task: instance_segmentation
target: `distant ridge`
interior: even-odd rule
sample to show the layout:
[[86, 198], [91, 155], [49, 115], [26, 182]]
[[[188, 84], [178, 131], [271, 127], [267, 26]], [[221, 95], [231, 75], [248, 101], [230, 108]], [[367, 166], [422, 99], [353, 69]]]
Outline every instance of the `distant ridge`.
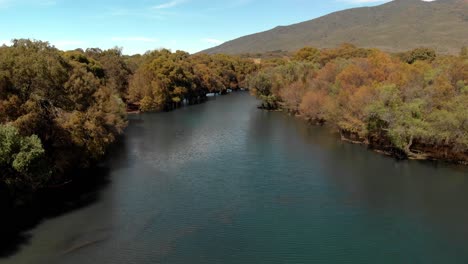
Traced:
[[459, 52], [461, 47], [468, 46], [468, 0], [438, 0], [431, 2], [426, 2], [419, 0], [395, 0], [388, 3], [373, 7], [355, 8], [337, 12], [312, 20], [288, 26], [281, 26], [267, 31], [238, 38], [202, 52], [211, 54], [218, 53], [232, 54], [253, 53], [260, 53], [279, 50], [286, 51], [294, 51], [306, 46], [313, 46], [321, 48], [335, 47], [343, 43], [351, 43], [361, 47], [372, 47], [391, 52], [404, 51], [423, 46], [436, 49], [439, 53], [455, 54]]

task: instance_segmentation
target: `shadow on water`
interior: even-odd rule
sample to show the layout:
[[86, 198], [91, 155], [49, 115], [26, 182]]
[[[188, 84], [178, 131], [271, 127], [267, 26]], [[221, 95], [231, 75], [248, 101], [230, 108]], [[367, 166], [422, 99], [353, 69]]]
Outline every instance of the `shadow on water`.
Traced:
[[[0, 188], [0, 208], [1, 212], [0, 223], [0, 259], [9, 257], [17, 253], [21, 248], [29, 243], [31, 236], [30, 231], [36, 227], [44, 220], [61, 216], [86, 207], [96, 203], [99, 199], [100, 193], [110, 182], [110, 167], [107, 165], [110, 158], [120, 160], [122, 157], [108, 155], [101, 164], [98, 164], [91, 168], [77, 171], [73, 173], [71, 182], [64, 186], [56, 188], [47, 188], [39, 191], [29, 198], [30, 201], [26, 206], [14, 207], [11, 202], [3, 188]], [[113, 146], [109, 149], [109, 153], [126, 153], [122, 148], [125, 148], [124, 139], [120, 139], [118, 143]]]
[[310, 148], [316, 147], [326, 149], [317, 156], [323, 173], [327, 175], [326, 181], [338, 188], [343, 203], [351, 207], [361, 207], [375, 214], [388, 214], [393, 211], [397, 215], [406, 217], [432, 227], [431, 231], [440, 228], [442, 233], [460, 237], [460, 240], [468, 235], [468, 226], [464, 223], [468, 222], [468, 211], [460, 209], [459, 204], [468, 198], [465, 191], [468, 187], [468, 180], [465, 166], [441, 161], [434, 161], [398, 160], [392, 157], [376, 153], [365, 146], [353, 144], [340, 140], [339, 135], [334, 135], [326, 128], [310, 126], [299, 120], [293, 123], [305, 143], [310, 143]]
[[[42, 222], [46, 220], [62, 216], [75, 211], [92, 205], [98, 202], [100, 197], [101, 191], [109, 185], [111, 181], [110, 176], [111, 170], [116, 170], [128, 166], [129, 159], [128, 158], [126, 136], [124, 135], [119, 139], [117, 143], [111, 146], [108, 151], [108, 155], [98, 164], [91, 168], [77, 171], [73, 173], [71, 183], [59, 188], [48, 188], [40, 191], [25, 199], [33, 202], [28, 202], [26, 206], [17, 207], [12, 205], [11, 199], [6, 189], [0, 184], [0, 260], [17, 254], [32, 239], [31, 230], [35, 228]], [[143, 136], [145, 132], [144, 119], [142, 114], [129, 115], [129, 123], [126, 133], [130, 133], [135, 137]], [[196, 105], [186, 105], [182, 109], [188, 110]], [[214, 101], [218, 98], [209, 98], [205, 102]]]

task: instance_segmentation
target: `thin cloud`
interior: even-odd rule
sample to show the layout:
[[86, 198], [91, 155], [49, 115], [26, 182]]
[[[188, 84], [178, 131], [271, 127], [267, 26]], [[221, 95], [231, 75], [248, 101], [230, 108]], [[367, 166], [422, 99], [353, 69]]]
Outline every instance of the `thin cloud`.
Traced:
[[[345, 2], [353, 4], [369, 4], [380, 3], [384, 3], [394, 1], [392, 0], [341, 0], [341, 2]], [[427, 2], [433, 2], [438, 0], [422, 0], [420, 1]]]
[[85, 45], [86, 45], [87, 42], [79, 40], [59, 40], [55, 41], [51, 41], [50, 43], [55, 46], [55, 47], [63, 50], [73, 48], [81, 47]]
[[225, 3], [221, 2], [222, 4], [218, 6], [213, 6], [207, 9], [207, 11], [218, 11], [232, 9], [242, 7], [247, 5], [253, 2], [253, 0], [235, 0], [228, 3]]
[[202, 41], [208, 43], [218, 45], [224, 43], [224, 41], [216, 39], [210, 38], [205, 38], [203, 39], [202, 40]]
[[57, 1], [55, 0], [0, 0], [0, 8], [6, 8], [10, 7], [14, 5], [27, 5], [46, 6], [53, 6], [57, 4]]
[[6, 8], [9, 7], [12, 1], [10, 0], [0, 0], [0, 9]]
[[141, 37], [113, 37], [112, 40], [115, 41], [122, 41], [135, 42], [139, 42], [154, 43], [159, 41], [159, 40], [155, 38]]
[[347, 2], [353, 4], [365, 4], [380, 3], [389, 2], [392, 0], [344, 0], [344, 2]]
[[142, 9], [136, 9], [116, 8], [110, 8], [107, 12], [103, 12], [98, 15], [89, 16], [90, 18], [105, 19], [103, 18], [114, 17], [134, 17], [155, 20], [164, 20], [165, 16], [159, 12], [157, 13], [153, 12], [149, 12], [148, 8]]
[[175, 7], [187, 1], [185, 0], [173, 0], [171, 1], [157, 5], [152, 7], [152, 9], [166, 9]]
[[57, 2], [52, 0], [50, 1], [43, 1], [39, 3], [39, 5], [44, 6], [53, 6], [57, 4]]

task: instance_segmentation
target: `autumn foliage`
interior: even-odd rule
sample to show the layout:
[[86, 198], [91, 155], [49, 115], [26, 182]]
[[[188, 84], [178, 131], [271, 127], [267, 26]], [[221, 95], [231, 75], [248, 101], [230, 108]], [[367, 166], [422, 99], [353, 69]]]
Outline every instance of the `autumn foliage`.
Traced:
[[[462, 162], [468, 162], [468, 61], [463, 50], [460, 57], [452, 56], [437, 57], [433, 51], [421, 48], [401, 55], [391, 55], [378, 50], [367, 50], [345, 45], [333, 50], [329, 49], [319, 52], [315, 49], [302, 49], [289, 64], [266, 68], [250, 78], [250, 82], [253, 94], [264, 100], [270, 106], [276, 106], [316, 123], [327, 123], [337, 128], [344, 138], [366, 143], [373, 147], [384, 150], [400, 157], [447, 159]], [[308, 69], [301, 71], [292, 71], [287, 69], [303, 69], [306, 64]], [[271, 97], [277, 101], [271, 103]]]
[[52, 185], [59, 185], [69, 180], [70, 171], [87, 167], [100, 159], [105, 153], [109, 145], [115, 142], [126, 126], [126, 106], [135, 105], [142, 111], [172, 110], [184, 104], [192, 104], [205, 101], [207, 93], [225, 93], [230, 89], [238, 89], [244, 84], [246, 76], [258, 69], [253, 61], [225, 55], [191, 55], [183, 51], [156, 50], [142, 55], [124, 56], [119, 48], [104, 50], [92, 48], [86, 50], [60, 51], [46, 42], [22, 39], [13, 41], [11, 46], [0, 46], [0, 191], [4, 188], [9, 189], [13, 192], [30, 192]]
[[190, 104], [201, 102], [205, 99], [207, 93], [226, 93], [227, 89], [235, 90], [241, 88], [247, 75], [255, 71], [257, 66], [251, 60], [225, 55], [214, 55], [210, 56], [205, 54], [191, 55], [182, 51], [173, 52], [164, 49], [150, 52], [143, 56], [143, 61], [131, 79], [128, 94], [128, 101], [138, 104], [141, 111], [152, 111], [171, 110], [181, 106], [183, 103]]
[[[93, 59], [83, 51], [64, 53], [56, 49], [45, 42], [25, 40], [14, 40], [12, 47], [0, 47], [0, 147], [0, 184], [5, 184], [16, 190], [33, 190], [51, 183], [58, 183], [63, 180], [62, 176], [72, 168], [85, 167], [103, 155], [108, 145], [115, 141], [126, 125], [125, 106], [120, 96], [124, 89], [119, 86], [122, 80], [114, 80], [115, 75], [110, 72], [109, 64], [104, 63], [104, 58], [118, 60], [122, 58], [119, 50], [112, 50], [113, 56], [100, 54], [100, 58]], [[121, 77], [126, 79], [128, 74]]]

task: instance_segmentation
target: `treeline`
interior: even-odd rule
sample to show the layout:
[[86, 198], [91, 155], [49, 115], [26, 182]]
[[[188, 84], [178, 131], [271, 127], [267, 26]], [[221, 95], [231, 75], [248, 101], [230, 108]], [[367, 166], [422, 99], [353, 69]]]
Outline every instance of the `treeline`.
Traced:
[[141, 65], [135, 73], [130, 82], [128, 97], [129, 101], [137, 104], [141, 111], [171, 110], [180, 106], [184, 103], [193, 104], [205, 100], [207, 93], [226, 93], [228, 89], [235, 90], [240, 89], [244, 83], [246, 76], [254, 72], [257, 68], [256, 64], [251, 60], [225, 55], [209, 55], [203, 54], [191, 55], [183, 51], [179, 51], [172, 53], [168, 50], [160, 50], [147, 53], [141, 59]]
[[262, 100], [262, 107], [268, 109], [283, 109], [303, 117], [311, 122], [335, 126], [345, 138], [366, 143], [373, 147], [390, 152], [401, 157], [437, 158], [464, 162], [468, 161], [468, 51], [465, 47], [459, 56], [438, 56], [431, 50], [423, 48], [400, 54], [389, 54], [373, 49], [361, 49], [347, 44], [335, 49], [304, 48], [290, 57], [270, 58], [259, 60], [223, 55], [190, 54], [180, 51], [159, 50], [133, 56], [124, 56], [119, 48], [104, 50], [96, 49], [61, 51], [43, 41], [13, 40], [11, 46], [0, 46], [0, 189], [8, 189], [11, 194], [32, 191], [67, 181], [71, 171], [91, 165], [104, 155], [108, 146], [114, 142], [127, 125], [126, 110], [153, 111], [168, 111], [186, 104], [204, 102], [207, 93], [225, 93], [230, 89], [248, 88]]
[[297, 52], [291, 60], [277, 59], [273, 66], [270, 60], [263, 69], [249, 78], [248, 82], [253, 94], [262, 100], [262, 109], [282, 109], [301, 116], [311, 122], [319, 124], [328, 124], [337, 128], [344, 139], [365, 143], [375, 149], [382, 150], [400, 158], [441, 159], [464, 163], [468, 162], [468, 53], [466, 48], [462, 49], [460, 56], [437, 56], [433, 50], [422, 48], [399, 54], [388, 54], [375, 49], [361, 49], [345, 43], [340, 48], [320, 50], [308, 47]]
[[256, 70], [256, 65], [251, 61], [223, 55], [192, 55], [179, 51], [173, 53], [168, 50], [153, 51], [142, 55], [126, 56], [117, 48], [106, 50], [94, 49], [67, 51], [60, 51], [46, 42], [22, 39], [12, 41], [12, 46], [0, 46], [0, 191], [8, 189], [13, 197], [17, 193], [27, 193], [49, 186], [59, 185], [69, 180], [70, 171], [89, 166], [103, 156], [108, 146], [113, 143], [126, 127], [127, 105], [133, 105], [143, 111], [170, 110], [180, 106], [184, 103], [191, 104], [203, 101], [209, 92], [224, 93], [229, 89], [238, 89], [243, 83], [247, 75]]

